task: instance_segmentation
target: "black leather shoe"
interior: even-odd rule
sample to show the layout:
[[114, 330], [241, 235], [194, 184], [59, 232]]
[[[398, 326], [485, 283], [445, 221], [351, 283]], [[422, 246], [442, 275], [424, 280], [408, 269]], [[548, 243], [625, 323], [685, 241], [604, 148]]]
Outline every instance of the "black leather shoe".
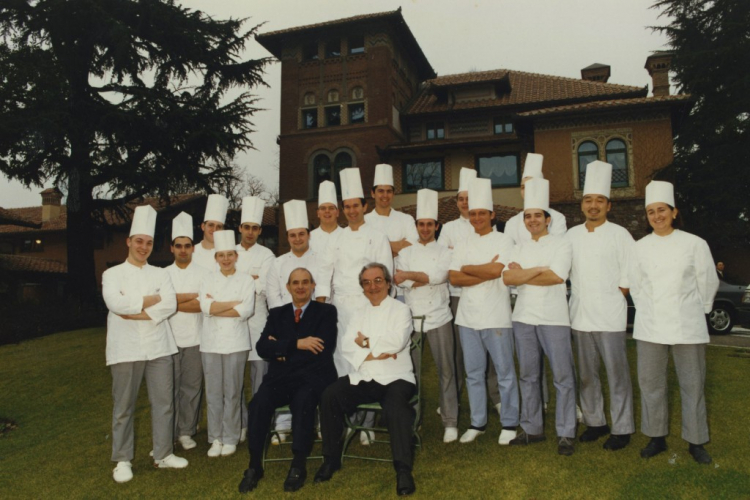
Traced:
[[333, 465], [331, 462], [324, 462], [315, 474], [314, 479], [314, 483], [320, 483], [328, 481], [332, 478], [333, 474], [341, 468], [340, 464], [338, 465]]
[[696, 462], [700, 464], [709, 464], [713, 461], [711, 457], [702, 445], [689, 444], [689, 452]]
[[588, 426], [586, 430], [583, 432], [579, 438], [579, 442], [592, 442], [598, 440], [599, 438], [609, 434], [610, 432], [610, 428], [607, 424], [602, 426]]
[[242, 480], [239, 485], [239, 492], [244, 494], [249, 492], [256, 488], [258, 484], [259, 480], [263, 478], [264, 474], [263, 470], [260, 470], [252, 468], [248, 468], [245, 472]]
[[543, 434], [534, 435], [528, 434], [523, 430], [518, 433], [516, 438], [512, 439], [508, 444], [512, 446], [525, 445], [541, 442], [546, 440], [546, 436]]
[[294, 467], [290, 467], [287, 477], [284, 483], [284, 492], [294, 492], [300, 489], [304, 485], [307, 474], [306, 469]]
[[404, 470], [397, 472], [397, 484], [396, 486], [398, 496], [404, 496], [413, 494], [415, 492], [416, 488], [411, 472], [407, 470]]
[[643, 458], [650, 458], [655, 456], [667, 450], [666, 441], [664, 437], [656, 437], [651, 439], [645, 448], [640, 451], [640, 456]]
[[614, 451], [619, 450], [625, 448], [629, 444], [630, 440], [630, 434], [620, 435], [610, 434], [609, 438], [604, 442], [603, 448], [607, 450]]

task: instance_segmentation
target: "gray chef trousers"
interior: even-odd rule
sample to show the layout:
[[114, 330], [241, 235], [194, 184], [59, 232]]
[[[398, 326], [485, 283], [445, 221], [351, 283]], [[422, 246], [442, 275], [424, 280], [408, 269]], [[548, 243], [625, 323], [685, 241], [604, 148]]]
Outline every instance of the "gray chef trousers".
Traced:
[[194, 435], [200, 418], [200, 410], [202, 395], [203, 372], [200, 349], [199, 345], [184, 348], [178, 347], [178, 353], [173, 355], [174, 363], [174, 402], [175, 413], [174, 438]]
[[465, 373], [464, 360], [460, 337], [459, 326], [455, 324], [455, 320], [457, 313], [460, 297], [450, 296], [450, 307], [453, 317], [451, 324], [453, 328], [453, 338], [455, 353], [455, 369], [457, 388], [457, 397], [460, 402], [463, 385], [463, 381]]
[[228, 354], [208, 353], [203, 351], [202, 356], [206, 388], [208, 435], [208, 442], [212, 443], [217, 440], [226, 445], [238, 445], [241, 429], [241, 396], [243, 385], [245, 364], [248, 359], [248, 350]]
[[[424, 340], [428, 341], [432, 355], [436, 365], [438, 375], [440, 396], [439, 400], [443, 427], [458, 427], [458, 385], [456, 379], [462, 375], [455, 373], [456, 357], [452, 325], [450, 321], [438, 327], [424, 332]], [[412, 349], [412, 359], [414, 363], [414, 371], [417, 377], [421, 377], [421, 367], [416, 356], [416, 349]]]

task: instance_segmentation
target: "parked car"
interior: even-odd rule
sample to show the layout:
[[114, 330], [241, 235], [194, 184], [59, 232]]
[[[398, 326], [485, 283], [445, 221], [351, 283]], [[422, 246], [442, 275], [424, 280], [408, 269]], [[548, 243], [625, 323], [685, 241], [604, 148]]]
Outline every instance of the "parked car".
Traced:
[[713, 309], [707, 316], [710, 333], [715, 334], [726, 334], [731, 332], [732, 328], [736, 325], [750, 325], [750, 285], [746, 286], [742, 286], [733, 284], [720, 280], [720, 285], [714, 301]]

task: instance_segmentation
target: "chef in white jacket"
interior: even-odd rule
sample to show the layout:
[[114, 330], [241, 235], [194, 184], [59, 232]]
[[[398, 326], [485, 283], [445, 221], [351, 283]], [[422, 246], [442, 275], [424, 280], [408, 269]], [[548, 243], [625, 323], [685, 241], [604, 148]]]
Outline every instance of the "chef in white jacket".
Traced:
[[318, 204], [317, 213], [319, 221], [319, 227], [311, 231], [310, 236], [310, 246], [317, 254], [322, 255], [326, 252], [331, 239], [336, 233], [342, 230], [338, 223], [339, 212], [335, 184], [330, 181], [324, 181], [320, 183], [318, 190]]
[[633, 337], [637, 340], [638, 376], [641, 395], [641, 431], [652, 439], [641, 452], [642, 458], [649, 458], [667, 450], [668, 418], [667, 370], [669, 354], [671, 350], [680, 389], [682, 422], [682, 438], [689, 443], [689, 452], [696, 462], [706, 465], [713, 460], [703, 446], [709, 439], [704, 391], [706, 369], [705, 345], [710, 343], [705, 315], [711, 311], [719, 284], [709, 247], [703, 239], [678, 229], [680, 219], [675, 204], [673, 184], [661, 181], [652, 181], [646, 188], [646, 211], [648, 222], [653, 232], [637, 242], [630, 264], [630, 289], [636, 309]]
[[194, 245], [194, 252], [193, 259], [201, 266], [211, 271], [218, 270], [219, 268], [214, 258], [215, 251], [214, 244], [214, 232], [223, 230], [226, 218], [229, 203], [228, 199], [221, 195], [217, 194], [212, 194], [208, 196], [204, 218], [201, 228], [203, 232], [203, 240]]
[[113, 380], [112, 391], [114, 401], [112, 417], [112, 460], [118, 464], [113, 471], [113, 479], [119, 483], [130, 481], [133, 477], [131, 460], [134, 456], [134, 415], [140, 385], [145, 375], [151, 408], [153, 456], [157, 468], [185, 468], [188, 461], [173, 454], [174, 407], [173, 402], [173, 356], [178, 350], [165, 320], [176, 310], [175, 292], [166, 270], [150, 266], [147, 261], [153, 248], [157, 212], [147, 205], [135, 208], [130, 234], [127, 239], [128, 255], [126, 261], [105, 271], [102, 277], [102, 295], [109, 311], [107, 319], [106, 363], [110, 368]]
[[196, 433], [200, 415], [203, 375], [200, 347], [200, 339], [203, 321], [198, 298], [200, 287], [208, 272], [192, 260], [193, 250], [193, 219], [189, 214], [182, 212], [172, 221], [172, 240], [170, 249], [175, 258], [175, 262], [166, 268], [176, 292], [177, 304], [177, 311], [169, 318], [168, 323], [177, 345], [178, 351], [174, 356], [175, 436], [185, 450], [195, 448], [198, 444], [191, 438]]
[[208, 452], [209, 457], [227, 456], [233, 454], [240, 439], [241, 429], [241, 394], [244, 378], [244, 370], [250, 348], [250, 338], [248, 320], [254, 311], [255, 291], [254, 279], [249, 274], [240, 272], [236, 268], [237, 255], [234, 231], [215, 231], [214, 236], [216, 261], [221, 269], [209, 274], [201, 287], [199, 297], [201, 309], [205, 317], [201, 341], [201, 350], [204, 370], [208, 415], [208, 440], [211, 446]]

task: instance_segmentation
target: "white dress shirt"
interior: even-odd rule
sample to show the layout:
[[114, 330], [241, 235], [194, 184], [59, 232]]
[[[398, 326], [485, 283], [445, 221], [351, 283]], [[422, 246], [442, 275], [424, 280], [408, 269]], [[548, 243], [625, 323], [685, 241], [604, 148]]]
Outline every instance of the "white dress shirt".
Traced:
[[[248, 274], [237, 271], [229, 276], [225, 276], [219, 271], [208, 274], [201, 287], [199, 298], [202, 312], [205, 316], [202, 334], [200, 351], [209, 353], [226, 354], [250, 350], [250, 336], [248, 324], [248, 320], [254, 312], [255, 290], [255, 280]], [[242, 301], [234, 307], [240, 317], [228, 317], [214, 316], [210, 314], [210, 309], [213, 302], [230, 302], [233, 301]]]
[[[176, 309], [176, 299], [174, 289], [169, 275], [165, 269], [154, 267], [147, 264], [142, 267], [135, 266], [126, 261], [105, 271], [102, 276], [102, 295], [109, 311], [107, 321], [106, 362], [107, 366], [119, 363], [151, 360], [176, 353], [177, 349], [174, 339], [165, 321]], [[152, 320], [125, 320], [119, 315], [134, 315], [142, 312], [143, 296], [160, 295], [161, 301], [145, 310]]]
[[202, 246], [202, 241], [194, 245], [194, 252], [191, 260], [210, 272], [219, 271], [220, 267], [215, 258], [215, 248], [207, 249]]
[[[456, 248], [460, 242], [465, 241], [475, 231], [468, 218], [459, 216], [459, 218], [445, 223], [441, 231], [438, 239], [438, 243], [452, 250]], [[450, 296], [456, 297], [460, 297], [461, 293], [461, 287], [455, 287], [449, 284]]]
[[[204, 316], [200, 312], [191, 313], [176, 311], [173, 315], [169, 317], [168, 324], [178, 347], [185, 348], [199, 345]], [[166, 268], [176, 293], [199, 293], [201, 284], [209, 272], [204, 268], [192, 261], [184, 270], [174, 263]]]
[[446, 247], [433, 241], [425, 245], [418, 243], [402, 250], [399, 255], [397, 267], [403, 271], [424, 272], [429, 277], [429, 283], [418, 287], [412, 287], [415, 283], [409, 280], [402, 283], [406, 303], [410, 308], [414, 316], [426, 316], [424, 327], [425, 331], [437, 328], [449, 322], [453, 318], [450, 309], [448, 285], [447, 281], [452, 252]]
[[[516, 245], [519, 245], [532, 240], [531, 235], [526, 227], [524, 223], [524, 211], [522, 210], [506, 222], [504, 234], [510, 236]], [[547, 212], [551, 215], [551, 220], [547, 230], [550, 235], [556, 235], [560, 236], [565, 234], [567, 229], [565, 216], [561, 213], [555, 210], [550, 208]]]
[[279, 307], [292, 302], [292, 297], [286, 287], [289, 276], [294, 269], [304, 268], [311, 272], [315, 283], [315, 289], [312, 297], [330, 297], [331, 291], [332, 265], [330, 260], [321, 256], [309, 248], [302, 256], [298, 257], [291, 251], [276, 258], [272, 264], [267, 277], [266, 290], [269, 308]]
[[267, 276], [276, 257], [271, 250], [264, 246], [256, 243], [247, 250], [241, 244], [237, 244], [238, 260], [236, 265], [237, 271], [259, 277], [255, 282], [255, 300], [254, 313], [248, 321], [251, 341], [251, 350], [249, 354], [249, 361], [259, 361], [263, 360], [257, 354], [255, 347], [265, 326], [268, 315], [268, 308], [265, 287]]
[[343, 229], [337, 225], [335, 229], [330, 234], [319, 227], [310, 232], [310, 248], [320, 255], [324, 255], [327, 250], [331, 239], [334, 235]]
[[331, 263], [333, 267], [333, 294], [342, 296], [351, 295], [362, 296], [362, 290], [358, 280], [361, 269], [368, 263], [377, 262], [386, 266], [392, 276], [393, 268], [393, 259], [388, 239], [385, 234], [372, 228], [365, 222], [357, 231], [353, 231], [348, 227], [341, 230], [331, 239], [326, 257]]

